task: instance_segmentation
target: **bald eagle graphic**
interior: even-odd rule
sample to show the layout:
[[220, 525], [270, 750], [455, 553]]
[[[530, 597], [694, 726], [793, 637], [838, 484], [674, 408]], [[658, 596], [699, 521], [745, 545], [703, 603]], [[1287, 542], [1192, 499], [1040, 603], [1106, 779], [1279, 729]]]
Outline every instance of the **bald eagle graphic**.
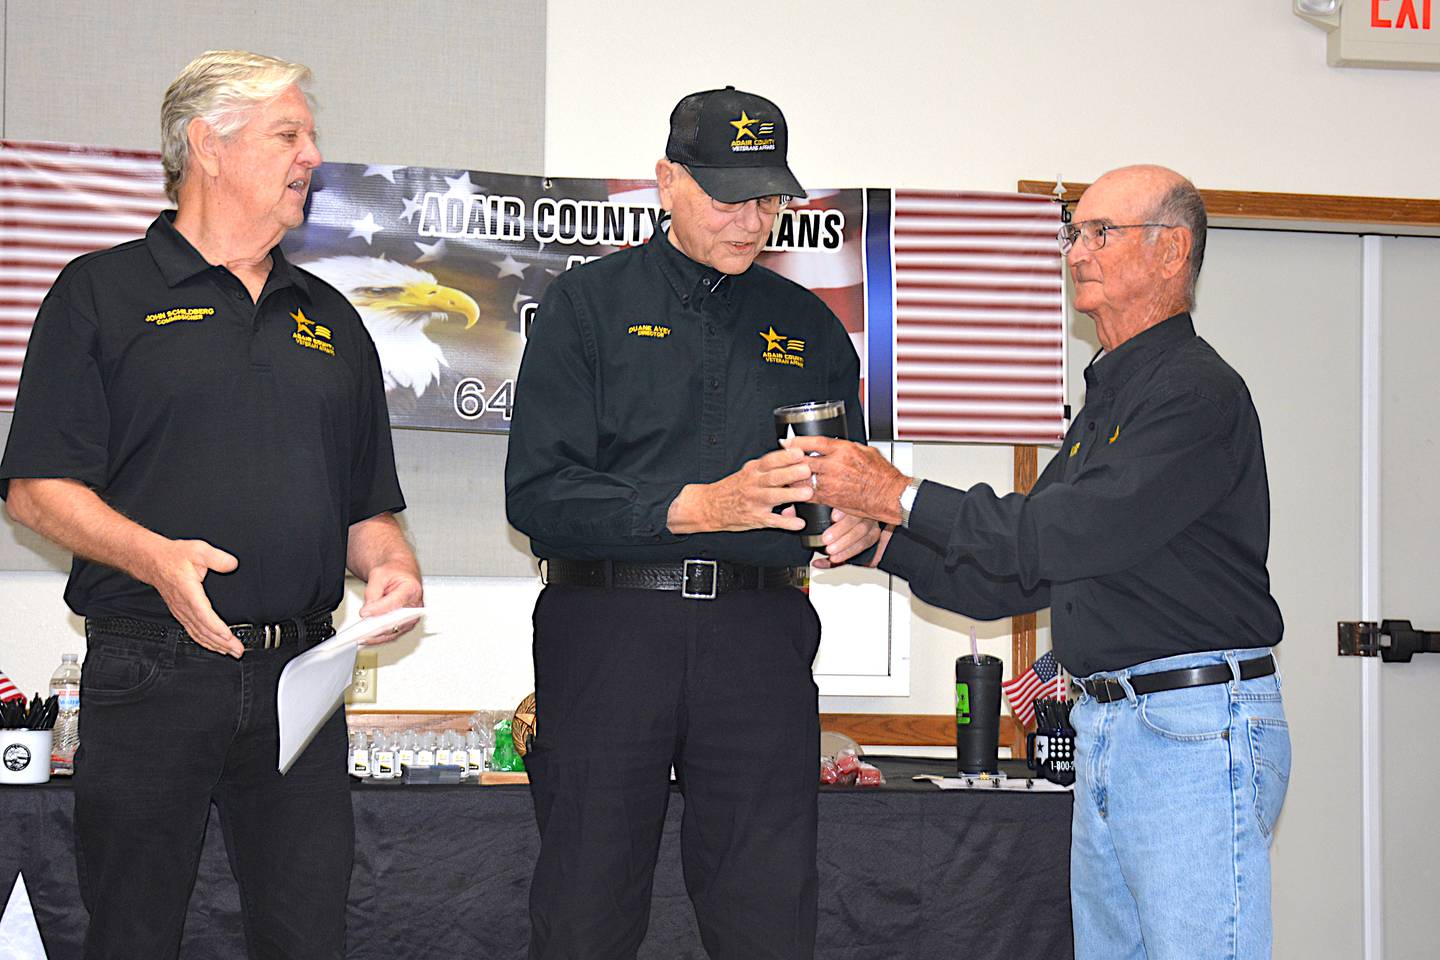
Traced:
[[426, 327], [431, 323], [463, 319], [465, 331], [475, 326], [481, 312], [478, 303], [466, 292], [440, 284], [430, 272], [398, 262], [378, 257], [336, 256], [301, 264], [344, 294], [356, 309], [376, 346], [387, 392], [398, 389], [411, 390], [417, 399], [440, 380], [441, 368], [450, 366], [441, 347], [426, 336]]

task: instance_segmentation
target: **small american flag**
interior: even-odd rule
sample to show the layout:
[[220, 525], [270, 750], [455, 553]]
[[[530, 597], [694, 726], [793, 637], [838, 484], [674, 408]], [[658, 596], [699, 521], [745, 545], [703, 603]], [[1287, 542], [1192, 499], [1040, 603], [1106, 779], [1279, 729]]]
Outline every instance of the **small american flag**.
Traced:
[[1023, 674], [1001, 685], [1013, 716], [1023, 726], [1027, 726], [1034, 721], [1033, 701], [1043, 694], [1045, 686], [1057, 676], [1058, 664], [1052, 652], [1048, 652], [1041, 657]]
[[3, 671], [0, 671], [0, 702], [4, 702], [15, 699], [24, 699], [24, 695], [14, 684]]
[[163, 174], [158, 154], [60, 144], [2, 140], [0, 144], [0, 410], [12, 410], [22, 362], [36, 310], [62, 267], [77, 256], [143, 236], [151, 220], [168, 205], [163, 188]]

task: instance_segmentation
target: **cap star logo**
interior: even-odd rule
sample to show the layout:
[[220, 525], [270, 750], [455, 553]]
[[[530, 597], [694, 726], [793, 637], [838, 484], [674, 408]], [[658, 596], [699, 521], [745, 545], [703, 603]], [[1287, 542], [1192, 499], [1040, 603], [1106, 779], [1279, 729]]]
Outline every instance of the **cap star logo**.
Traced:
[[766, 331], [758, 334], [766, 343], [761, 356], [765, 362], [792, 366], [803, 369], [805, 341], [786, 337], [782, 334], [777, 333], [771, 324]]
[[319, 351], [332, 357], [335, 352], [331, 339], [331, 331], [329, 327], [318, 323], [305, 316], [302, 307], [290, 313], [298, 328], [292, 335], [293, 340], [300, 346]]
[[742, 109], [742, 113], [739, 119], [730, 122], [736, 129], [735, 139], [739, 139], [743, 137], [753, 139], [756, 137], [755, 132], [749, 128], [759, 121], [748, 117], [746, 111]]
[[[765, 151], [775, 151], [774, 122], [763, 122], [755, 118], [749, 118], [747, 113], [744, 109], [738, 119], [729, 121], [736, 131], [731, 143], [731, 153]], [[754, 128], [758, 125], [758, 131]]]

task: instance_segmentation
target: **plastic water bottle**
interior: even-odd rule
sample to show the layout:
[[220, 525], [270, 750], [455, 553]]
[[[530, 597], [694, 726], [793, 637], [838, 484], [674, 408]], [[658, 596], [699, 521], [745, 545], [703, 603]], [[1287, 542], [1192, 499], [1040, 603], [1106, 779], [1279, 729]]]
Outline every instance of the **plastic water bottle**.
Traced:
[[78, 654], [62, 654], [62, 662], [50, 679], [49, 692], [58, 697], [58, 712], [53, 730], [52, 751], [52, 772], [67, 774], [73, 773], [74, 755], [79, 744], [79, 716], [81, 671]]

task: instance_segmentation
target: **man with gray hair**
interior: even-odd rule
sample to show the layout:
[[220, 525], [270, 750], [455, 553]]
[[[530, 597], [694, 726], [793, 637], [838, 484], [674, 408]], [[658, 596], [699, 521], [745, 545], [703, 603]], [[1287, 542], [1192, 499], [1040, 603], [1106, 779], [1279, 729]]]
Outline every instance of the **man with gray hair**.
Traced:
[[0, 476], [9, 516], [75, 553], [64, 599], [85, 620], [87, 647], [81, 685], [82, 742], [74, 766], [78, 874], [90, 918], [85, 957], [176, 957], [211, 803], [218, 805], [240, 892], [250, 957], [340, 958], [353, 843], [343, 708], [337, 710], [285, 776], [277, 773], [276, 683], [287, 661], [332, 634], [331, 613], [342, 599], [345, 568], [367, 581], [362, 616], [421, 603], [420, 571], [393, 514], [405, 507], [393, 463], [388, 417], [376, 351], [357, 314], [341, 294], [286, 260], [277, 243], [301, 221], [318, 154], [304, 66], [244, 52], [218, 51], [190, 62], [167, 92], [161, 113], [167, 190], [178, 209], [160, 214], [143, 239], [80, 257], [61, 272], [35, 320]]
[[1055, 654], [1082, 687], [1070, 720], [1076, 732], [1076, 782], [1070, 862], [1076, 958], [1268, 958], [1271, 946], [1269, 844], [1288, 784], [1290, 744], [1272, 648], [1284, 628], [1268, 579], [1269, 493], [1259, 420], [1244, 381], [1195, 331], [1189, 314], [1206, 238], [1203, 200], [1190, 182], [1161, 166], [1136, 166], [1107, 173], [1087, 189], [1059, 237], [1074, 283], [1074, 307], [1093, 318], [1102, 348], [1086, 370], [1086, 404], [1029, 495], [999, 495], [984, 483], [963, 490], [902, 475], [868, 447], [820, 438], [797, 438], [791, 446], [824, 455], [812, 461], [819, 501], [896, 525], [882, 540], [881, 568], [908, 580], [916, 597], [973, 617], [991, 619], [1050, 607]]

